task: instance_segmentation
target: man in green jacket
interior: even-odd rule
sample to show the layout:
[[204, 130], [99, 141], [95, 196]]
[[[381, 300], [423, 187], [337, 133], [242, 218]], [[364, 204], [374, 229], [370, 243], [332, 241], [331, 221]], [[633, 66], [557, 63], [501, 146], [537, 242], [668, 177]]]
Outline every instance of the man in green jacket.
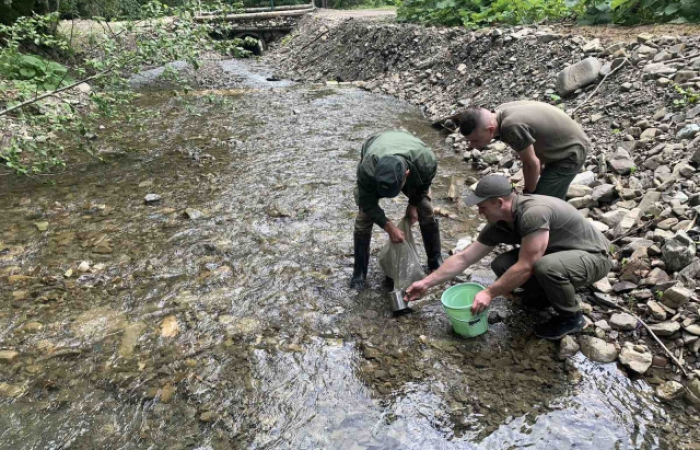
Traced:
[[402, 191], [409, 199], [406, 214], [412, 225], [418, 220], [428, 260], [428, 266], [431, 271], [437, 269], [442, 263], [441, 248], [438, 222], [435, 218], [429, 192], [430, 187], [437, 170], [437, 159], [433, 152], [419, 139], [406, 132], [398, 131], [390, 131], [372, 137], [366, 141], [361, 150], [361, 158], [357, 171], [357, 185], [354, 193], [359, 212], [355, 221], [354, 234], [354, 271], [349, 287], [360, 291], [364, 289], [369, 261], [372, 228], [374, 224], [385, 230], [393, 243], [402, 243], [405, 238], [404, 233], [388, 220], [383, 210], [379, 205], [379, 198], [394, 198]]
[[470, 108], [454, 118], [459, 124], [461, 134], [467, 138], [471, 148], [481, 149], [488, 145], [492, 139], [498, 139], [507, 144], [517, 152], [523, 164], [524, 184], [524, 192], [555, 197], [565, 199], [568, 187], [585, 162], [591, 143], [581, 126], [560, 109], [547, 103], [532, 101], [517, 101], [500, 105], [495, 113], [483, 108]]

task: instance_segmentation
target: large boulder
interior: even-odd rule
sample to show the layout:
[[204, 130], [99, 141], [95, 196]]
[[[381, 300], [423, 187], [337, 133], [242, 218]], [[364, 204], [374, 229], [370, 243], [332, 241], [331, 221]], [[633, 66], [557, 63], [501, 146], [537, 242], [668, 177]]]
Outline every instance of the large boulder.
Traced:
[[641, 375], [645, 373], [652, 364], [653, 356], [647, 347], [643, 345], [634, 345], [628, 341], [621, 350], [619, 358], [621, 364], [631, 371]]
[[579, 343], [581, 347], [581, 350], [586, 357], [594, 361], [605, 363], [613, 362], [617, 359], [618, 353], [617, 347], [613, 344], [609, 343], [602, 339], [595, 337], [583, 335], [579, 337]]
[[557, 89], [560, 95], [564, 96], [568, 95], [585, 86], [593, 82], [598, 78], [601, 67], [601, 63], [597, 58], [589, 57], [577, 63], [567, 67], [558, 74], [557, 83]]
[[686, 232], [681, 230], [676, 232], [674, 238], [666, 242], [662, 249], [662, 256], [668, 271], [678, 271], [689, 265], [692, 261], [696, 253], [696, 246], [692, 239], [688, 236]]

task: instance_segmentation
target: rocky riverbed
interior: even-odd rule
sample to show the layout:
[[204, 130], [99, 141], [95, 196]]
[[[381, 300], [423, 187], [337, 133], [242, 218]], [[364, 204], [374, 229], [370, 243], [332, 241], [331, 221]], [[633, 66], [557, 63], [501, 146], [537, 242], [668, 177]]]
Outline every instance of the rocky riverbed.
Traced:
[[[352, 268], [353, 187], [360, 145], [370, 135], [391, 128], [406, 128], [434, 147], [441, 164], [432, 194], [442, 220], [444, 250], [460, 248], [480, 225], [474, 212], [454, 199], [485, 170], [516, 170], [472, 156], [467, 164], [458, 140], [439, 133], [414, 105], [380, 92], [372, 93], [347, 83], [299, 84], [277, 80], [262, 61], [215, 61], [198, 74], [200, 87], [183, 92], [164, 85], [144, 91], [137, 101], [141, 113], [104, 122], [93, 142], [107, 164], [75, 165], [74, 172], [36, 179], [2, 178], [0, 228], [0, 448], [249, 449], [385, 449], [544, 448], [551, 449], [692, 448], [697, 441], [697, 409], [675, 396], [688, 398], [684, 380], [657, 356], [643, 378], [630, 379], [619, 366], [589, 361], [578, 349], [598, 360], [615, 361], [619, 345], [631, 368], [645, 363], [649, 342], [641, 329], [625, 330], [631, 322], [594, 303], [594, 293], [583, 293], [595, 325], [582, 340], [565, 340], [561, 346], [533, 338], [530, 330], [535, 318], [504, 298], [494, 302], [489, 333], [471, 341], [454, 335], [439, 303], [439, 289], [417, 304], [415, 313], [394, 319], [389, 312], [376, 259], [370, 264], [370, 289], [359, 295], [346, 287]], [[688, 301], [671, 308], [666, 294], [666, 288], [658, 306], [668, 315], [661, 323], [679, 323], [678, 336], [684, 337], [696, 294], [687, 283]], [[493, 280], [486, 263], [463, 276], [486, 284]], [[391, 218], [399, 218], [405, 208], [405, 200], [383, 202]], [[377, 229], [372, 245], [375, 256], [387, 238]], [[607, 294], [612, 300], [633, 298], [624, 294]]]
[[[490, 172], [509, 175], [515, 183], [523, 181], [519, 161], [508, 147], [498, 141], [484, 151], [470, 150], [449, 116], [470, 105], [494, 108], [504, 102], [526, 99], [545, 101], [561, 107], [582, 124], [594, 143], [586, 165], [572, 185], [566, 198], [615, 243], [616, 264], [611, 274], [581, 296], [589, 324], [585, 337], [564, 340], [560, 349], [563, 356], [576, 354], [580, 348], [587, 357], [602, 362], [618, 361], [634, 377], [641, 376], [656, 388], [657, 397], [666, 401], [684, 398], [689, 405], [700, 406], [700, 332], [698, 295], [700, 262], [695, 250], [700, 230], [696, 220], [700, 212], [700, 68], [700, 37], [696, 35], [656, 35], [648, 33], [596, 37], [578, 35], [558, 27], [521, 27], [473, 32], [456, 28], [439, 29], [391, 23], [379, 24], [307, 20], [290, 41], [277, 49], [274, 58], [281, 74], [299, 80], [353, 82], [372, 92], [389, 94], [417, 105], [445, 135], [445, 144], [463, 157], [465, 168], [478, 172], [467, 184]], [[671, 357], [653, 340], [635, 316], [642, 318], [670, 351]], [[687, 378], [671, 358], [676, 358]]]

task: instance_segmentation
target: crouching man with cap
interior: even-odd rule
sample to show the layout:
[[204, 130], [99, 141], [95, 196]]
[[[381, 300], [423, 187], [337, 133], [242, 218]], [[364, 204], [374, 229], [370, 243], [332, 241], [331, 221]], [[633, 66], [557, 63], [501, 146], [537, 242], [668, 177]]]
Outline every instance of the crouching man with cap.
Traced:
[[508, 178], [491, 174], [479, 181], [475, 191], [465, 199], [467, 204], [478, 206], [479, 213], [486, 217], [488, 224], [480, 233], [477, 240], [461, 252], [448, 258], [440, 268], [427, 277], [411, 285], [407, 290], [406, 300], [410, 301], [418, 298], [430, 288], [453, 278], [483, 258], [498, 244], [520, 244], [520, 247], [496, 257], [491, 266], [498, 278], [494, 284], [478, 293], [472, 307], [472, 313], [477, 314], [484, 311], [494, 297], [508, 293], [519, 287], [524, 288], [527, 298], [545, 300], [544, 306], [552, 306], [559, 315], [536, 327], [535, 334], [540, 337], [555, 340], [583, 329], [584, 320], [575, 296], [575, 288], [588, 286], [606, 276], [612, 265], [609, 249], [610, 244], [600, 232], [574, 208], [566, 202], [554, 197], [535, 195], [520, 195], [514, 192]]
[[434, 216], [429, 190], [437, 169], [437, 160], [433, 152], [422, 141], [408, 133], [399, 131], [391, 131], [374, 136], [366, 141], [361, 150], [361, 158], [357, 171], [357, 185], [354, 192], [359, 211], [355, 221], [354, 234], [354, 269], [350, 287], [357, 290], [364, 290], [369, 260], [372, 226], [376, 224], [386, 231], [392, 243], [402, 243], [405, 239], [404, 233], [388, 220], [379, 204], [379, 198], [394, 198], [402, 191], [408, 198], [406, 214], [412, 224], [419, 222], [430, 270], [436, 270], [442, 263], [439, 226]]

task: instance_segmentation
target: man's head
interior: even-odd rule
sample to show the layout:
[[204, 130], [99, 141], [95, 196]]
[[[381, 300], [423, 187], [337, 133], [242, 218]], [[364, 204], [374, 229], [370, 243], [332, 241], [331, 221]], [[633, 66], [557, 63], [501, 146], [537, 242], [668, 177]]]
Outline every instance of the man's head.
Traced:
[[493, 117], [493, 113], [486, 109], [482, 108], [470, 108], [457, 116], [460, 126], [460, 131], [467, 139], [471, 148], [481, 149], [490, 143], [496, 134], [497, 130], [497, 124]]
[[495, 223], [502, 220], [511, 221], [512, 217], [511, 205], [514, 197], [513, 188], [507, 177], [500, 175], [488, 175], [480, 180], [477, 185], [475, 190], [465, 198], [466, 205], [477, 205], [480, 214], [484, 215], [489, 223]]
[[410, 171], [405, 160], [401, 157], [393, 155], [381, 157], [377, 162], [374, 176], [376, 184], [377, 192], [380, 198], [392, 198], [397, 196], [405, 183]]

